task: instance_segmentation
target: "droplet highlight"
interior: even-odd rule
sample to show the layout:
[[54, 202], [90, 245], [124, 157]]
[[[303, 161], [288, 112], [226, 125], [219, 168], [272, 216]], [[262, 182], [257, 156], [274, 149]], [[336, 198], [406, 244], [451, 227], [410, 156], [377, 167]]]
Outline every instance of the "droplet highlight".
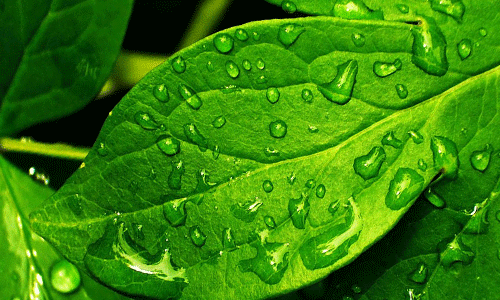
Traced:
[[346, 104], [351, 98], [355, 83], [358, 70], [358, 64], [356, 60], [351, 60], [341, 65], [337, 66], [337, 73], [335, 78], [331, 82], [323, 85], [318, 86], [318, 88], [325, 98], [335, 103], [342, 105]]
[[424, 141], [423, 136], [417, 131], [411, 130], [407, 132], [415, 144], [420, 144]]
[[377, 146], [372, 148], [369, 153], [363, 156], [358, 157], [354, 161], [353, 167], [355, 172], [365, 180], [369, 180], [370, 179], [378, 176], [380, 168], [381, 168], [382, 164], [386, 159], [386, 153], [382, 147]]

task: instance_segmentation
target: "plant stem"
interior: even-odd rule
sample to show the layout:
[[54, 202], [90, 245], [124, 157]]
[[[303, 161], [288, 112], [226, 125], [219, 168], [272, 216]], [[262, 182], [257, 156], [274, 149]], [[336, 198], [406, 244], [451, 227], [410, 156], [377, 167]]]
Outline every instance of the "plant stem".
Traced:
[[0, 138], [0, 152], [19, 152], [42, 155], [66, 159], [77, 160], [84, 160], [89, 151], [89, 148], [84, 148], [76, 147], [60, 143], [49, 144], [37, 142], [30, 139], [24, 138], [18, 139], [4, 138]]

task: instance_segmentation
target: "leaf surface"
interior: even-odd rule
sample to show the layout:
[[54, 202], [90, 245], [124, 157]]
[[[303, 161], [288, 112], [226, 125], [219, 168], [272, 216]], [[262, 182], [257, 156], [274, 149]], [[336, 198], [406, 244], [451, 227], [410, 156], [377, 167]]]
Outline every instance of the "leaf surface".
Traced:
[[132, 1], [93, 1], [83, 0], [61, 1], [35, 0], [37, 1], [7, 1], [0, 6], [0, 102], [0, 135], [12, 134], [32, 125], [67, 115], [83, 107], [95, 96], [109, 75], [120, 49], [132, 7]]

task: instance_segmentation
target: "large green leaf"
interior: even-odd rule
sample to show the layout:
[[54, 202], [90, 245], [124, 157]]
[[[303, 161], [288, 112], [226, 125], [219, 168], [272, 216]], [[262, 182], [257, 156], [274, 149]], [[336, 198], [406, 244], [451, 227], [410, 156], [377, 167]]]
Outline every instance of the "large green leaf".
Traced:
[[83, 107], [95, 96], [109, 75], [120, 48], [132, 7], [132, 0], [96, 1], [80, 0], [62, 1], [38, 0], [34, 1], [3, 1], [0, 8], [0, 135], [12, 134], [37, 123], [65, 116]]
[[[464, 176], [456, 155], [486, 135], [493, 148], [500, 146], [493, 133], [499, 121], [495, 114], [498, 103], [495, 81], [500, 73], [499, 68], [471, 77], [498, 64], [500, 56], [487, 47], [489, 55], [477, 56], [481, 48], [464, 61], [448, 46], [439, 24], [429, 17], [420, 17], [416, 23], [373, 21], [352, 21], [326, 17], [275, 20], [252, 23], [211, 36], [180, 52], [148, 75], [113, 109], [85, 163], [44, 207], [31, 215], [34, 229], [48, 239], [73, 262], [110, 286], [123, 292], [159, 299], [178, 297], [185, 299], [249, 299], [270, 297], [314, 282], [351, 261], [391, 229], [430, 182], [438, 176], [441, 184]], [[476, 62], [462, 72], [462, 65], [474, 57]]]
[[[80, 286], [71, 294], [58, 292], [71, 289], [72, 285], [67, 283], [71, 283], [78, 287], [74, 276], [63, 274], [56, 278], [50, 275], [54, 268], [58, 268], [58, 263], [66, 270], [72, 270], [64, 262], [63, 258], [43, 239], [31, 231], [27, 216], [31, 211], [54, 193], [52, 189], [35, 182], [31, 178], [0, 156], [0, 193], [1, 197], [0, 206], [1, 211], [0, 220], [0, 244], [4, 246], [0, 247], [0, 278], [3, 284], [0, 294], [0, 299], [42, 299], [71, 300], [114, 299], [119, 300], [128, 298], [113, 292], [86, 276], [82, 274]], [[52, 283], [56, 284], [55, 289]]]

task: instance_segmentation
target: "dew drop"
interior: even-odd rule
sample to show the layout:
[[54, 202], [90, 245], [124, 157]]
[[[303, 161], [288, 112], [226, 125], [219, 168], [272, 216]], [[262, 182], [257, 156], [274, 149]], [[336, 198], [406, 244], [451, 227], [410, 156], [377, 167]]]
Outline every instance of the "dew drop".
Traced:
[[269, 180], [265, 180], [262, 185], [263, 189], [266, 193], [268, 193], [272, 192], [274, 187], [273, 186], [272, 182]]
[[245, 29], [239, 28], [235, 30], [235, 36], [238, 40], [243, 41], [244, 41], [248, 40], [249, 36], [247, 31]]
[[463, 15], [465, 11], [465, 6], [462, 2], [461, 0], [430, 0], [431, 4], [431, 8], [436, 11], [443, 13], [455, 19], [459, 24], [462, 20]]
[[309, 133], [318, 133], [319, 131], [319, 129], [315, 126], [312, 125], [308, 126], [308, 129]]
[[326, 188], [323, 184], [319, 184], [316, 189], [316, 196], [319, 198], [324, 198], [324, 197], [326, 193]]
[[409, 9], [408, 5], [402, 4], [396, 4], [396, 7], [401, 13], [406, 14], [409, 12]]
[[284, 138], [287, 133], [287, 126], [285, 122], [281, 120], [277, 120], [272, 122], [269, 124], [269, 131], [271, 136], [275, 138]]
[[404, 99], [407, 98], [408, 94], [408, 91], [405, 85], [401, 84], [396, 84], [395, 87], [397, 94], [400, 99]]
[[386, 77], [390, 75], [395, 73], [396, 71], [401, 70], [402, 64], [401, 60], [400, 59], [396, 59], [393, 63], [389, 63], [383, 62], [378, 61], [373, 64], [373, 71], [377, 76], [382, 77]]
[[230, 210], [234, 217], [238, 219], [247, 223], [249, 223], [253, 222], [258, 212], [258, 210], [263, 204], [264, 203], [257, 198], [254, 199], [256, 200], [251, 200], [244, 203], [233, 204], [230, 208]]
[[163, 214], [165, 218], [171, 226], [175, 227], [179, 226], [184, 225], [186, 220], [187, 216], [185, 205], [186, 201], [184, 200], [176, 200], [172, 201], [168, 201], [163, 204]]
[[277, 88], [273, 87], [269, 87], [266, 92], [266, 96], [269, 102], [273, 104], [279, 101], [280, 93]]
[[423, 141], [424, 140], [423, 137], [418, 131], [410, 130], [408, 133], [412, 139], [415, 144], [421, 144]]
[[421, 25], [412, 28], [412, 34], [414, 38], [412, 49], [412, 62], [418, 67], [428, 74], [438, 76], [443, 76], [448, 71], [449, 65], [446, 55], [446, 40], [443, 34], [435, 22], [429, 19], [421, 20]]
[[186, 64], [184, 58], [181, 56], [177, 56], [172, 60], [171, 64], [173, 69], [176, 73], [183, 73], [186, 69]]
[[291, 186], [292, 185], [295, 183], [296, 177], [295, 173], [293, 171], [290, 175], [289, 177], [288, 175], [288, 182]]
[[487, 35], [487, 30], [483, 27], [479, 29], [479, 33], [482, 37], [486, 37]]
[[226, 118], [223, 116], [217, 116], [212, 122], [212, 126], [215, 128], [220, 128], [224, 126], [226, 122]]
[[50, 281], [53, 288], [58, 292], [66, 294], [74, 292], [81, 284], [81, 277], [79, 272], [77, 268], [72, 264], [66, 260], [62, 260], [52, 265], [50, 272]]
[[290, 199], [288, 205], [288, 209], [290, 217], [294, 226], [299, 229], [304, 229], [307, 217], [309, 213], [310, 208], [310, 204], [308, 198], [302, 195], [297, 199]]
[[360, 287], [357, 285], [353, 285], [351, 288], [352, 291], [356, 294], [360, 294], [362, 292], [361, 287]]
[[256, 63], [256, 65], [258, 69], [263, 70], [265, 67], [265, 63], [262, 58], [259, 58]]
[[459, 169], [459, 165], [458, 150], [456, 144], [452, 141], [444, 137], [436, 136], [431, 139], [430, 147], [433, 154], [434, 167], [439, 170], [444, 178], [447, 178], [452, 180], [457, 178]]
[[281, 3], [281, 8], [287, 13], [292, 14], [296, 12], [297, 8], [294, 2], [287, 0], [283, 0]]
[[213, 150], [212, 155], [214, 159], [218, 159], [218, 158], [220, 154], [220, 149], [218, 145], [215, 145]]
[[352, 41], [356, 47], [363, 47], [365, 44], [365, 40], [366, 40], [364, 35], [359, 33], [353, 33], [351, 36]]
[[278, 40], [287, 48], [291, 46], [299, 37], [305, 30], [305, 27], [301, 25], [295, 24], [284, 24], [279, 27], [278, 34]]
[[358, 70], [358, 64], [356, 60], [351, 60], [341, 65], [337, 66], [337, 73], [335, 78], [331, 82], [318, 87], [318, 88], [325, 98], [335, 103], [342, 105], [347, 103], [351, 98]]
[[265, 216], [264, 218], [264, 222], [268, 228], [269, 229], [275, 229], [276, 227], [276, 223], [273, 217], [271, 216]]
[[260, 76], [256, 79], [257, 84], [258, 83], [259, 84], [263, 84], [267, 83], [267, 78], [263, 75], [262, 75]]
[[189, 228], [189, 235], [191, 240], [194, 245], [198, 247], [202, 247], [205, 243], [207, 238], [207, 236], [203, 233], [198, 225], [196, 225]]
[[331, 14], [336, 17], [352, 20], [384, 20], [382, 11], [374, 11], [367, 7], [363, 1], [359, 0], [337, 0], [334, 5]]
[[437, 193], [433, 192], [431, 187], [429, 187], [425, 190], [424, 194], [425, 198], [434, 206], [438, 208], [443, 208], [446, 204], [445, 200], [439, 195]]
[[157, 144], [158, 148], [164, 153], [169, 156], [172, 156], [180, 152], [180, 142], [176, 139], [172, 137], [160, 137], [156, 144]]
[[238, 77], [240, 73], [240, 71], [237, 65], [237, 64], [230, 60], [228, 60], [225, 65], [227, 74], [233, 79]]
[[183, 127], [184, 133], [188, 140], [192, 142], [197, 145], [200, 149], [201, 151], [205, 151], [209, 148], [208, 143], [208, 142], [205, 137], [201, 134], [195, 124], [191, 123], [187, 124], [186, 123]]
[[152, 118], [148, 113], [142, 112], [137, 112], [134, 116], [134, 118], [137, 124], [139, 124], [143, 129], [150, 130], [154, 130], [159, 128], [159, 126]]
[[305, 186], [305, 187], [310, 188], [311, 188], [315, 187], [316, 183], [314, 179], [310, 179], [306, 181]]
[[102, 142], [98, 144], [98, 146], [97, 151], [100, 156], [104, 157], [108, 155], [109, 153], [109, 151], [107, 147], [104, 142]]
[[470, 39], [464, 39], [460, 41], [457, 46], [458, 55], [460, 56], [461, 60], [464, 60], [470, 56], [472, 51], [472, 43]]
[[489, 227], [490, 223], [488, 222], [489, 206], [485, 206], [482, 202], [474, 206], [474, 210], [471, 214], [472, 216], [463, 230], [464, 233], [469, 234], [483, 234], [488, 232]]
[[213, 42], [213, 43], [215, 47], [219, 52], [224, 54], [228, 53], [233, 49], [234, 45], [234, 41], [232, 37], [228, 34], [224, 33], [219, 33], [214, 37]]
[[424, 263], [419, 263], [416, 269], [409, 274], [409, 279], [414, 282], [419, 284], [423, 284], [426, 281], [428, 273], [428, 269]]
[[301, 94], [304, 101], [308, 103], [311, 103], [314, 97], [312, 91], [309, 89], [303, 89]]
[[419, 159], [417, 164], [419, 169], [422, 171], [426, 171], [427, 169], [427, 165], [423, 159]]
[[250, 71], [252, 67], [251, 62], [248, 60], [246, 59], [242, 61], [242, 66], [246, 71]]
[[457, 263], [462, 263], [462, 265], [467, 265], [471, 264], [475, 257], [475, 254], [465, 245], [456, 238], [446, 246], [446, 248], [440, 254], [440, 259], [441, 263], [444, 267], [449, 268], [452, 264]]
[[386, 159], [386, 153], [382, 147], [377, 146], [372, 148], [369, 153], [363, 156], [358, 157], [354, 161], [353, 167], [355, 172], [365, 180], [367, 180], [378, 176], [382, 164]]
[[159, 84], [161, 85], [156, 85], [153, 89], [153, 94], [155, 98], [159, 101], [164, 103], [169, 101], [169, 95], [167, 87], [166, 88], [165, 84]]
[[200, 97], [196, 94], [192, 88], [184, 84], [180, 84], [178, 88], [178, 91], [181, 96], [187, 103], [192, 109], [197, 110], [202, 106], [202, 102]]
[[252, 37], [255, 41], [259, 41], [260, 39], [260, 34], [257, 32], [252, 32]]
[[233, 235], [231, 231], [231, 228], [225, 228], [222, 233], [222, 241], [223, 249], [228, 251], [235, 250], [236, 248], [236, 243], [235, 243]]
[[289, 243], [270, 243], [258, 240], [249, 245], [257, 249], [257, 253], [255, 257], [250, 259], [242, 260], [239, 262], [238, 267], [242, 272], [253, 272], [264, 282], [268, 284], [276, 284], [280, 282], [288, 266], [288, 251]]
[[180, 190], [181, 188], [182, 175], [184, 174], [185, 170], [185, 168], [182, 161], [178, 161], [180, 162], [173, 162], [172, 165], [172, 170], [170, 174], [169, 175], [167, 183], [170, 188], [176, 190]]
[[474, 169], [478, 171], [483, 172], [486, 170], [489, 165], [491, 159], [492, 147], [488, 144], [486, 144], [485, 148], [482, 150], [477, 150], [472, 152], [470, 156], [470, 161], [471, 165]]
[[393, 131], [388, 131], [384, 136], [381, 141], [382, 145], [387, 145], [392, 147], [398, 149], [402, 147], [403, 143], [402, 141], [396, 138]]
[[391, 181], [388, 191], [386, 195], [385, 202], [386, 206], [392, 210], [398, 210], [405, 207], [421, 193], [424, 187], [424, 178], [414, 170], [407, 168], [399, 168], [396, 173], [394, 177]]
[[275, 149], [271, 147], [267, 147], [265, 148], [264, 149], [264, 154], [268, 157], [279, 156], [280, 153], [279, 150]]

